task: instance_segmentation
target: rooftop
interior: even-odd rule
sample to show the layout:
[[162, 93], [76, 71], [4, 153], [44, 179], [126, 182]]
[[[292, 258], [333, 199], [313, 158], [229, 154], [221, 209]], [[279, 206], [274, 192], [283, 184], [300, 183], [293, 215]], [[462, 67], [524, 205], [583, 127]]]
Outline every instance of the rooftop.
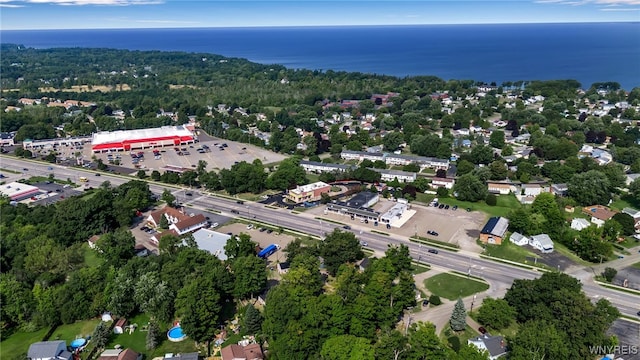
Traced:
[[189, 137], [194, 135], [183, 126], [163, 126], [165, 127], [143, 129], [111, 131], [111, 132], [106, 131], [94, 133], [92, 139], [92, 145], [105, 144], [112, 143], [151, 138], [163, 138], [176, 136], [181, 137]]
[[326, 183], [322, 182], [316, 182], [310, 184], [299, 186], [295, 189], [290, 190], [290, 192], [298, 193], [299, 194], [308, 192], [326, 187], [330, 187], [330, 185]]
[[508, 227], [508, 219], [501, 217], [491, 217], [487, 222], [481, 231], [481, 234], [488, 234], [501, 237], [504, 235]]

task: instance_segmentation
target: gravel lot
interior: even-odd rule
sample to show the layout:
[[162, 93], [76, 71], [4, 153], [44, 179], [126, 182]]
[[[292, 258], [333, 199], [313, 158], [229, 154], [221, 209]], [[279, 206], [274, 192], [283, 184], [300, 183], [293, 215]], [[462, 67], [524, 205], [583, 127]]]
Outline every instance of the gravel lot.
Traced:
[[280, 246], [280, 250], [276, 252], [268, 258], [269, 264], [275, 266], [276, 263], [286, 261], [286, 253], [283, 251], [287, 244], [295, 239], [295, 237], [287, 234], [279, 234], [274, 230], [270, 235], [266, 231], [262, 232], [259, 231], [259, 226], [252, 229], [247, 229], [247, 224], [241, 223], [234, 223], [222, 226], [214, 230], [219, 232], [226, 233], [230, 232], [235, 235], [242, 233], [250, 234], [252, 240], [258, 243], [261, 248], [265, 248], [271, 244], [276, 244]]

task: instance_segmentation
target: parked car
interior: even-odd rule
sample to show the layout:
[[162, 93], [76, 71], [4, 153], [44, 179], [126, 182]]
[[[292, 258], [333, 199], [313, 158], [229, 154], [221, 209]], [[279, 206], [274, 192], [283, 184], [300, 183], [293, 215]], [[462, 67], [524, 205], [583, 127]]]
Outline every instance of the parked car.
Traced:
[[467, 212], [471, 212], [471, 208], [467, 208], [466, 210]]
[[452, 210], [456, 211], [458, 208], [457, 204], [456, 206], [455, 204], [452, 208]]
[[194, 195], [190, 192], [184, 194], [187, 196], [191, 196]]
[[98, 177], [102, 175], [99, 173], [95, 173], [95, 177], [96, 176]]
[[437, 232], [432, 230], [428, 230], [427, 233], [428, 234], [434, 236], [439, 236], [439, 232], [438, 234]]
[[433, 254], [437, 254], [439, 253], [438, 250], [433, 249], [429, 249], [428, 252]]
[[219, 226], [220, 225], [216, 222], [217, 223], [214, 223], [210, 226], [213, 228], [215, 228]]
[[253, 229], [254, 225], [252, 224], [248, 224], [246, 228], [248, 229], [246, 230], [250, 230]]
[[445, 205], [444, 209], [447, 210], [451, 207], [449, 205]]
[[263, 227], [262, 227], [260, 229], [259, 227], [259, 232], [263, 232], [267, 229]]
[[272, 229], [268, 229], [267, 228], [266, 233], [270, 234], [274, 231]]
[[440, 209], [442, 209], [446, 206], [444, 204], [440, 204], [438, 207]]
[[422, 306], [428, 306], [429, 304], [429, 300], [427, 299], [423, 299], [422, 304]]
[[478, 328], [478, 331], [482, 334], [486, 334], [487, 332], [487, 330], [483, 327], [482, 326]]

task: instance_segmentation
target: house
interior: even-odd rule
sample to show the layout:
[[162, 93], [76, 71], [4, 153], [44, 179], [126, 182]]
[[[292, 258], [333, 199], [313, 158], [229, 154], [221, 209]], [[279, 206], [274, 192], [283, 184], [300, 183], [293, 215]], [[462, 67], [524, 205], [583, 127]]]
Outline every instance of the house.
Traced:
[[206, 217], [202, 214], [197, 214], [186, 219], [170, 225], [168, 229], [174, 230], [179, 235], [183, 235], [190, 232], [195, 231], [206, 226], [208, 222], [207, 223]]
[[636, 230], [640, 230], [640, 210], [638, 210], [631, 208], [624, 208], [622, 212], [626, 214], [631, 216], [634, 220], [634, 222]]
[[150, 239], [153, 243], [158, 244], [160, 239], [165, 236], [180, 236], [173, 230], [167, 230], [160, 232], [153, 235]]
[[557, 196], [559, 196], [564, 197], [568, 195], [568, 188], [567, 184], [552, 184], [551, 187], [551, 193]]
[[163, 360], [199, 360], [199, 354], [195, 352], [191, 353], [187, 353], [171, 354], [165, 354]]
[[417, 178], [417, 174], [413, 172], [409, 172], [397, 170], [375, 169], [371, 169], [381, 174], [381, 181], [386, 182], [394, 181], [396, 179], [401, 183], [407, 183], [414, 182]]
[[488, 190], [490, 193], [503, 195], [507, 195], [511, 193], [516, 193], [517, 189], [514, 185], [510, 183], [488, 182], [487, 184]]
[[507, 354], [507, 349], [504, 340], [502, 336], [492, 336], [489, 334], [485, 334], [478, 337], [469, 339], [468, 342], [469, 345], [473, 345], [479, 349], [487, 351], [489, 354], [489, 359], [494, 360], [504, 356]]
[[507, 218], [501, 217], [491, 217], [487, 222], [481, 231], [480, 237], [480, 241], [486, 244], [496, 244], [498, 245], [502, 243], [502, 240], [507, 230], [509, 222]]
[[366, 257], [355, 264], [359, 265], [358, 266], [358, 268], [360, 271], [364, 271], [370, 266], [371, 262], [370, 258]]
[[575, 230], [580, 231], [592, 225], [591, 224], [590, 222], [583, 218], [575, 218], [571, 220], [571, 225], [570, 227]]
[[61, 340], [56, 341], [46, 341], [38, 342], [31, 344], [26, 355], [29, 360], [73, 360], [73, 354], [67, 350], [66, 342]]
[[114, 334], [123, 334], [124, 332], [124, 330], [127, 324], [127, 319], [125, 318], [120, 318], [115, 324], [113, 331]]
[[510, 239], [511, 242], [519, 246], [523, 246], [529, 244], [529, 238], [517, 232], [515, 232], [511, 234]]
[[254, 343], [243, 346], [237, 344], [233, 344], [221, 349], [221, 354], [222, 360], [260, 360], [265, 359], [259, 344]]
[[594, 205], [592, 206], [584, 207], [582, 211], [585, 214], [591, 217], [591, 222], [595, 224], [599, 227], [603, 226], [606, 221], [612, 218], [617, 212], [611, 211], [608, 207], [600, 205]]
[[640, 174], [636, 173], [631, 173], [633, 174], [626, 174], [626, 177], [625, 182], [627, 186], [631, 185], [632, 182], [639, 178], [640, 178]]
[[332, 187], [328, 184], [323, 182], [315, 182], [315, 183], [299, 186], [294, 189], [288, 191], [286, 198], [288, 200], [295, 203], [300, 203], [308, 201], [315, 201], [320, 200], [323, 193], [329, 193]]
[[302, 160], [299, 165], [307, 172], [321, 173], [326, 172], [345, 172], [351, 169], [357, 168], [356, 166], [344, 164], [335, 164], [318, 162]]
[[93, 235], [87, 240], [89, 248], [94, 249], [96, 249], [98, 240], [100, 239], [100, 236], [98, 235]]
[[447, 189], [452, 189], [455, 184], [455, 179], [444, 178], [440, 178], [434, 177], [436, 178], [432, 178], [432, 182], [431, 183], [433, 187], [437, 187], [438, 188], [443, 187]]
[[538, 195], [543, 192], [543, 187], [539, 184], [523, 184], [521, 187], [522, 191], [522, 195], [526, 197], [534, 197]]
[[189, 217], [179, 210], [175, 208], [169, 206], [165, 206], [165, 207], [157, 211], [152, 212], [146, 219], [148, 223], [155, 227], [159, 227], [160, 225], [161, 217], [163, 216], [168, 219], [169, 224], [174, 224], [180, 221], [185, 220]]
[[539, 250], [543, 253], [549, 253], [553, 252], [554, 248], [553, 242], [547, 234], [538, 234], [540, 235], [535, 235], [530, 238], [529, 244], [533, 247]]
[[224, 247], [229, 239], [231, 238], [231, 235], [210, 230], [206, 229], [200, 229], [192, 234], [192, 235], [199, 249], [207, 251], [217, 257], [221, 260], [227, 260], [227, 256], [225, 252]]
[[131, 349], [109, 349], [102, 352], [100, 356], [97, 360], [141, 360], [143, 357], [143, 355], [138, 353]]
[[290, 267], [290, 263], [288, 262], [277, 263], [277, 269], [279, 274], [285, 274], [289, 271]]

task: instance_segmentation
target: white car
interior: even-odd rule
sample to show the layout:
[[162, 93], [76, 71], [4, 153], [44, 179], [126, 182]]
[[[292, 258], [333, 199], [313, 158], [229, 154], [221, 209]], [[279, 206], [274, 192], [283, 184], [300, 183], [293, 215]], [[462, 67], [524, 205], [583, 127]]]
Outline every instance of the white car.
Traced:
[[253, 224], [249, 224], [248, 226], [247, 224], [247, 229], [249, 230], [253, 229], [254, 225]]
[[219, 224], [217, 223], [213, 223], [211, 226], [211, 228], [215, 228], [219, 226]]

